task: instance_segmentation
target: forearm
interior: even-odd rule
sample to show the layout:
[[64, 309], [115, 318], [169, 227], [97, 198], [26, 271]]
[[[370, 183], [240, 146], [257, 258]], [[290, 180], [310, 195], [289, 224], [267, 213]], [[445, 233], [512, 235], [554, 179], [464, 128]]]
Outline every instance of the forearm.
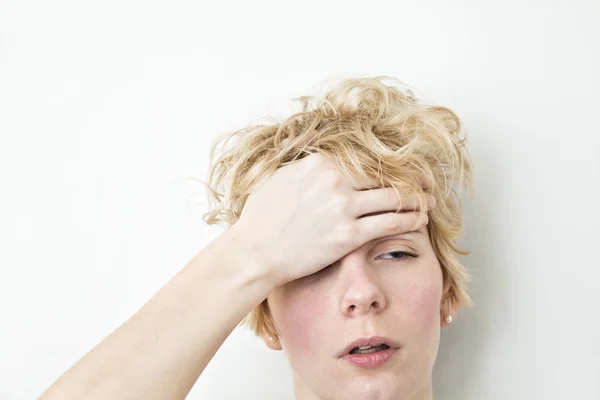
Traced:
[[257, 257], [248, 249], [241, 245], [242, 236], [228, 235], [229, 231], [216, 239], [200, 252], [174, 277], [134, 315], [81, 359], [55, 382], [42, 396], [42, 400], [65, 399], [184, 399], [208, 363], [231, 332], [252, 309], [266, 298], [272, 288]]

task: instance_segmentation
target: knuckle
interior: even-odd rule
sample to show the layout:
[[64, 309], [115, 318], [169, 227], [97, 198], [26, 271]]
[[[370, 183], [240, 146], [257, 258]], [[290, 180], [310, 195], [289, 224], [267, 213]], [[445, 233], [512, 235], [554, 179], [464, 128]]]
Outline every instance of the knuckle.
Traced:
[[324, 179], [327, 185], [333, 188], [339, 188], [342, 186], [343, 182], [343, 178], [341, 174], [337, 171], [333, 169], [331, 169], [324, 172]]
[[351, 210], [352, 205], [350, 196], [349, 196], [345, 194], [337, 194], [335, 198], [335, 209], [345, 214]]
[[358, 233], [358, 226], [350, 222], [347, 222], [347, 223], [340, 225], [339, 230], [340, 228], [340, 233], [338, 237], [340, 238], [340, 243], [345, 243], [357, 237]]
[[320, 153], [313, 153], [306, 157], [306, 158], [310, 159], [310, 160], [314, 165], [322, 167], [323, 166], [327, 165], [329, 160], [328, 161], [327, 157]]
[[393, 213], [389, 213], [388, 216], [385, 220], [384, 226], [384, 230], [386, 234], [393, 234], [397, 232], [403, 224], [403, 220], [402, 215], [397, 214]]
[[419, 217], [418, 212], [409, 212], [407, 213], [390, 213], [388, 218], [386, 220], [384, 228], [387, 234], [395, 234], [405, 232], [416, 229], [418, 227], [418, 223]]

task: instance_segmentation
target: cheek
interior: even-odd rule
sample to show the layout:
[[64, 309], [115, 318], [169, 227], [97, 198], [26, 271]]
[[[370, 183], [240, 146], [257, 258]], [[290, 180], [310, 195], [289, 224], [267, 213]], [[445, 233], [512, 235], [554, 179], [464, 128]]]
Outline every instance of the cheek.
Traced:
[[441, 272], [434, 269], [429, 273], [418, 277], [414, 277], [410, 285], [404, 285], [398, 289], [398, 293], [397, 304], [403, 308], [402, 313], [405, 316], [407, 325], [413, 327], [415, 333], [422, 334], [428, 331], [440, 323], [440, 305], [443, 286]]
[[407, 310], [412, 318], [414, 323], [418, 326], [428, 327], [432, 323], [439, 323], [441, 292], [441, 288], [437, 286], [432, 286], [422, 287], [420, 291], [414, 294]]
[[291, 354], [304, 354], [315, 351], [317, 347], [322, 341], [323, 336], [327, 330], [327, 323], [326, 308], [322, 297], [312, 291], [300, 291], [293, 293], [282, 293], [276, 300], [275, 309], [273, 313], [274, 321], [281, 335], [285, 350]]

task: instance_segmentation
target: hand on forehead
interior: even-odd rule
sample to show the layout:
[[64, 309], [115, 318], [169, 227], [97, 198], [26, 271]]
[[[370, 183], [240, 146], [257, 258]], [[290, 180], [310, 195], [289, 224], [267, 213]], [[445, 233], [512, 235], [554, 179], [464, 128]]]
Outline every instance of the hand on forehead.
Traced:
[[[354, 189], [361, 191], [382, 187], [382, 183], [374, 179], [362, 176], [357, 177], [351, 177], [351, 179]], [[425, 177], [420, 178], [421, 187], [426, 190], [431, 188], [431, 184], [429, 180]]]

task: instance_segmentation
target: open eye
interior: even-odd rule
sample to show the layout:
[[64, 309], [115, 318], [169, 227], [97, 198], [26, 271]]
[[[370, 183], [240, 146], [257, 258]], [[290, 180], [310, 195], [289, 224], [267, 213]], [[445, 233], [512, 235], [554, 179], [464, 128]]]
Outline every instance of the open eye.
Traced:
[[[386, 253], [381, 256], [380, 257], [384, 259], [394, 259], [399, 260], [407, 258], [408, 257], [415, 258], [419, 257], [417, 255], [409, 252], [401, 251], [395, 251], [387, 253]], [[386, 258], [382, 256], [392, 255], [392, 257], [390, 258]]]

